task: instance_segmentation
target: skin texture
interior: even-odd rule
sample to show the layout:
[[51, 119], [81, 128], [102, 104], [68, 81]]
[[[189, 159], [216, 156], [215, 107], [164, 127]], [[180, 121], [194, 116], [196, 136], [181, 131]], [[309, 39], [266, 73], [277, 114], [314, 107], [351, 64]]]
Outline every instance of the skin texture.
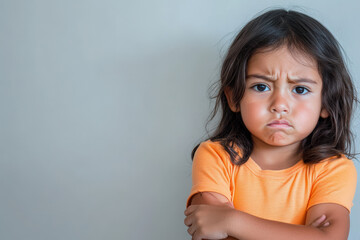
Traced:
[[[240, 111], [245, 125], [252, 135], [254, 147], [251, 157], [263, 170], [277, 170], [291, 167], [301, 159], [300, 142], [311, 133], [320, 117], [324, 118], [328, 117], [328, 112], [321, 106], [321, 97], [322, 81], [315, 61], [307, 55], [294, 51], [291, 52], [284, 46], [276, 50], [256, 52], [249, 60], [247, 70], [246, 89], [240, 103], [240, 109], [236, 109], [236, 104], [232, 102], [231, 88], [225, 90], [230, 109], [234, 112]], [[188, 231], [194, 240], [207, 239], [258, 239], [277, 240], [286, 239], [301, 240], [305, 239], [310, 240], [338, 240], [347, 239], [349, 231], [349, 213], [347, 209], [340, 205], [333, 203], [324, 203], [313, 206], [307, 211], [306, 222], [305, 226], [285, 223], [262, 219], [240, 211], [233, 208], [231, 201], [221, 194], [210, 192], [205, 192], [194, 195], [190, 206], [184, 212], [186, 217], [184, 223], [189, 227]]]

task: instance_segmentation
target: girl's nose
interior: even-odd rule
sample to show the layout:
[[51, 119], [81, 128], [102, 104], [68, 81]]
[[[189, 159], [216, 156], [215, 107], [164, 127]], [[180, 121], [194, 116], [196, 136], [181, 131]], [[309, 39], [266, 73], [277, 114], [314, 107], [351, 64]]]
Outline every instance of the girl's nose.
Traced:
[[288, 101], [286, 97], [279, 93], [275, 94], [271, 105], [270, 107], [270, 111], [273, 113], [285, 114], [289, 113], [289, 106]]

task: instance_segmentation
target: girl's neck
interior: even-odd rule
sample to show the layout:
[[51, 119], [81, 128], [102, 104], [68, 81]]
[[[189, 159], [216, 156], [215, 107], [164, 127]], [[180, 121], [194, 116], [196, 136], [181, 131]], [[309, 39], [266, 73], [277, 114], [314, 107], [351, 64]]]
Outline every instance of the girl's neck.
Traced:
[[300, 143], [287, 146], [271, 146], [260, 141], [254, 140], [254, 147], [250, 157], [259, 165], [262, 170], [279, 170], [288, 168], [294, 165], [302, 159], [302, 153], [303, 152], [299, 151]]

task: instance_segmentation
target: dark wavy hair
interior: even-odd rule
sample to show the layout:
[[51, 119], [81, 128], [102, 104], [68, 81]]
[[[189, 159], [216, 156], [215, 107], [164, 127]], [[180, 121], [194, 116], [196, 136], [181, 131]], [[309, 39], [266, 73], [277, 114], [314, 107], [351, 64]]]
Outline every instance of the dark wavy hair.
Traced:
[[[237, 165], [245, 163], [249, 158], [253, 149], [253, 144], [251, 134], [244, 125], [240, 112], [234, 112], [230, 110], [224, 90], [229, 87], [232, 91], [232, 99], [238, 109], [245, 90], [247, 64], [249, 59], [256, 51], [269, 48], [273, 50], [286, 45], [290, 51], [299, 51], [313, 58], [317, 63], [319, 72], [323, 82], [322, 95], [322, 106], [330, 113], [328, 118], [320, 118], [314, 130], [301, 143], [304, 163], [317, 163], [326, 158], [334, 156], [340, 157], [343, 153], [349, 158], [353, 158], [352, 149], [353, 138], [350, 128], [350, 122], [353, 110], [353, 104], [357, 102], [356, 93], [350, 75], [344, 62], [340, 45], [331, 33], [318, 21], [300, 12], [281, 9], [268, 11], [255, 18], [245, 25], [233, 41], [224, 59], [217, 87], [216, 103], [208, 123], [214, 119], [221, 106], [222, 114], [221, 119], [213, 134], [208, 138], [212, 141], [219, 141], [230, 156], [232, 162]], [[199, 144], [193, 150], [191, 155], [192, 160]], [[236, 150], [236, 148], [242, 149], [241, 157]]]

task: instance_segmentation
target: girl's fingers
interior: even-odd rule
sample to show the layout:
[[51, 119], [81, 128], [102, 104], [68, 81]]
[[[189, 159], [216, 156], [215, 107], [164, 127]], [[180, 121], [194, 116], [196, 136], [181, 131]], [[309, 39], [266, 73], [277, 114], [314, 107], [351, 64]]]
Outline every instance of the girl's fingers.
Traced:
[[322, 215], [314, 221], [311, 223], [311, 226], [315, 227], [319, 227], [321, 224], [326, 218], [326, 217], [324, 214]]
[[324, 225], [323, 223], [323, 227], [326, 227], [330, 225], [329, 221], [328, 223], [327, 221]]
[[184, 219], [184, 223], [187, 227], [188, 226], [192, 225], [192, 218], [191, 220], [190, 216], [188, 216]]
[[194, 234], [196, 229], [195, 226], [191, 225], [188, 229], [187, 231], [192, 237], [193, 235]]
[[202, 205], [190, 205], [189, 208], [188, 206], [184, 212], [184, 215], [188, 216], [189, 215], [193, 212]]
[[326, 222], [326, 215], [323, 215], [321, 216], [315, 220], [314, 221], [311, 225], [311, 226], [319, 228], [322, 227], [326, 227], [330, 226], [330, 222]]

